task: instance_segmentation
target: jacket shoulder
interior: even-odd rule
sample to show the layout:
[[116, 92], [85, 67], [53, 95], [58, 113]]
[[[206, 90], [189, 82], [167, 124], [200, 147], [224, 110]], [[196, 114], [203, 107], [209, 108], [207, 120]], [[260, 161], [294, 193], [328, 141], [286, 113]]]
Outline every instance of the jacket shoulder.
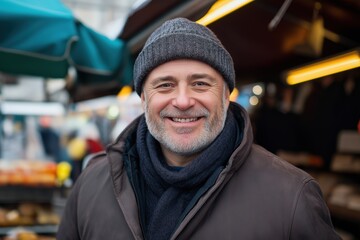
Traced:
[[314, 180], [312, 176], [303, 170], [290, 163], [260, 146], [255, 144], [254, 144], [250, 155], [250, 159], [249, 163], [253, 165], [258, 167], [262, 166], [263, 167], [258, 169], [262, 169], [270, 174], [272, 174], [281, 178], [289, 178], [303, 182], [305, 181]]
[[95, 162], [100, 162], [98, 161], [104, 160], [105, 156], [106, 156], [106, 152], [105, 151], [101, 151], [101, 152], [90, 154], [85, 157], [83, 164], [83, 169], [84, 169], [91, 165], [95, 164]]

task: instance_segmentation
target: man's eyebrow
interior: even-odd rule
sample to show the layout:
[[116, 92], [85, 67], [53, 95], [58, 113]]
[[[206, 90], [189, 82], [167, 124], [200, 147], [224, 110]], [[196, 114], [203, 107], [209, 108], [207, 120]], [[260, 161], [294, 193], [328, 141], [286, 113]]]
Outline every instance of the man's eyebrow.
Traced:
[[195, 73], [188, 76], [189, 81], [190, 80], [203, 79], [205, 78], [210, 80], [211, 81], [216, 81], [216, 79], [212, 76], [208, 74], [204, 73]]
[[161, 83], [165, 81], [175, 80], [173, 79], [175, 78], [169, 75], [165, 75], [167, 76], [163, 76], [157, 77], [153, 79], [152, 78], [151, 85], [153, 85], [153, 86]]

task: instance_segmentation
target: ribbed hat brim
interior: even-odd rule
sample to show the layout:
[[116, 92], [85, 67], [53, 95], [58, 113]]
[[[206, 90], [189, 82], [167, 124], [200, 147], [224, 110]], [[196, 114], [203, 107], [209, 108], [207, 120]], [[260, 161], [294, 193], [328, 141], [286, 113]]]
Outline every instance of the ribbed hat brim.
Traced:
[[234, 88], [235, 76], [234, 68], [232, 59], [230, 55], [223, 46], [209, 38], [191, 33], [179, 32], [165, 35], [146, 45], [137, 58], [134, 65], [134, 83], [135, 91], [140, 95], [142, 90], [142, 86], [144, 81], [147, 76], [153, 69], [162, 64], [172, 60], [183, 59], [189, 59], [198, 60], [206, 63], [218, 71], [224, 78], [231, 92]]

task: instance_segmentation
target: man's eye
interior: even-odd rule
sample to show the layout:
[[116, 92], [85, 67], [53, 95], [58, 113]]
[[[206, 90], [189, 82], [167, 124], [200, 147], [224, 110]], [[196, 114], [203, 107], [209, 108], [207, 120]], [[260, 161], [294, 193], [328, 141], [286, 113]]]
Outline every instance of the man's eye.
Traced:
[[157, 88], [169, 88], [173, 86], [173, 84], [169, 83], [164, 83], [159, 85], [158, 84]]
[[205, 82], [194, 82], [194, 84], [192, 85], [201, 87], [204, 86], [209, 86], [209, 84]]

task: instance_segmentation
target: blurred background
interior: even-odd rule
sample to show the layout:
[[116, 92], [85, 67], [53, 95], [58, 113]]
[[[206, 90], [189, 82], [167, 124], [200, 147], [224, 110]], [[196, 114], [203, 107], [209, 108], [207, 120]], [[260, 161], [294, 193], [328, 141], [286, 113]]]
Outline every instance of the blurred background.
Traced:
[[166, 20], [176, 17], [186, 17], [212, 29], [232, 55], [236, 72], [236, 89], [232, 92], [231, 100], [239, 103], [247, 109], [251, 117], [256, 142], [285, 160], [307, 171], [318, 180], [330, 210], [335, 227], [343, 239], [360, 239], [360, 12], [360, 2], [356, 0], [255, 0], [251, 1], [225, 0], [160, 1], [110, 0], [2, 0], [0, 6], [0, 239], [54, 239], [68, 193], [92, 154], [104, 150], [133, 119], [142, 113], [139, 97], [133, 92], [132, 79], [132, 64], [149, 34]]

